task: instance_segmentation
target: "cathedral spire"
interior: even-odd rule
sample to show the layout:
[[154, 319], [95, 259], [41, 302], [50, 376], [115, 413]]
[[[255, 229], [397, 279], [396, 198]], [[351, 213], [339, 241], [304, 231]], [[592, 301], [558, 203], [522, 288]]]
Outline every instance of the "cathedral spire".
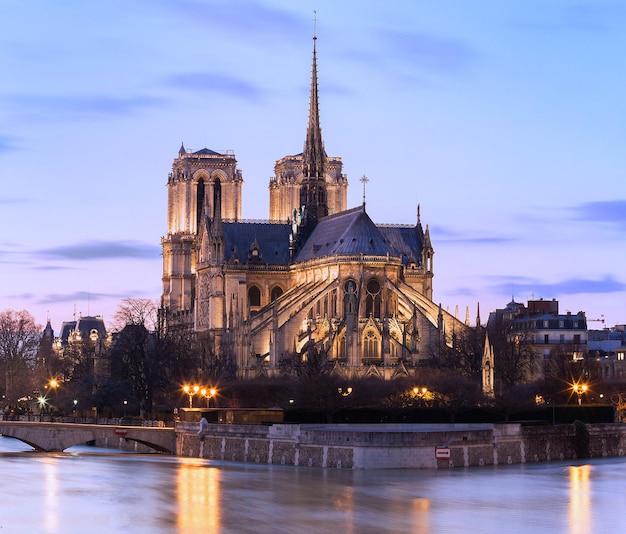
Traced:
[[326, 155], [323, 143], [320, 124], [319, 113], [318, 86], [317, 72], [316, 45], [317, 38], [314, 32], [313, 43], [313, 57], [311, 81], [309, 116], [306, 137], [303, 154], [303, 168], [304, 178], [323, 178], [324, 174], [324, 166]]
[[321, 131], [319, 115], [316, 45], [317, 37], [314, 31], [313, 42], [313, 57], [311, 81], [309, 116], [307, 130], [302, 159], [303, 177], [300, 194], [300, 203], [305, 209], [305, 223], [309, 230], [314, 226], [319, 218], [328, 215], [328, 208], [324, 172], [326, 157]]

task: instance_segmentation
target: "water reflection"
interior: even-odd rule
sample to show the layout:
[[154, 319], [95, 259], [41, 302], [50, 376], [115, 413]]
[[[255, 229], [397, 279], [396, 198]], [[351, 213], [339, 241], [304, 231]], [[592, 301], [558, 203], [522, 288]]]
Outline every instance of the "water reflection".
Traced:
[[59, 511], [58, 498], [59, 491], [58, 482], [58, 464], [53, 457], [45, 457], [43, 464], [44, 505], [45, 532], [58, 532], [58, 509]]
[[591, 531], [592, 520], [591, 491], [591, 476], [592, 468], [589, 464], [577, 466], [569, 466], [569, 530], [571, 534], [589, 534]]
[[236, 534], [267, 532], [285, 534], [299, 532], [364, 534], [403, 533], [431, 534], [465, 532], [495, 533], [526, 532], [531, 534], [622, 532], [626, 523], [626, 510], [614, 504], [626, 501], [626, 460], [620, 459], [568, 463], [538, 464], [481, 469], [352, 471], [235, 464], [157, 455], [108, 454], [88, 447], [70, 454], [17, 452], [0, 436], [0, 468], [2, 474], [0, 532], [58, 534], [128, 532], [135, 534], [185, 534], [189, 533]]
[[412, 514], [413, 534], [428, 534], [430, 530], [429, 513], [430, 515], [430, 501], [426, 498], [415, 498], [412, 502], [411, 510]]
[[220, 492], [220, 484], [221, 472], [218, 468], [206, 466], [206, 462], [185, 459], [180, 462], [177, 472], [177, 522], [180, 532], [194, 532], [198, 531], [211, 534], [220, 532], [221, 519], [220, 512], [221, 497]]

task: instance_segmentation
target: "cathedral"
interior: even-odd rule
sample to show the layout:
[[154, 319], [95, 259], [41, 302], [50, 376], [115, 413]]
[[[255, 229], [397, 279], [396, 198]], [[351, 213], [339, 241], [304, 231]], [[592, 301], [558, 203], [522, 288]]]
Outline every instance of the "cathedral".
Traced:
[[186, 328], [195, 331], [216, 358], [232, 359], [241, 378], [286, 375], [314, 362], [346, 378], [372, 376], [388, 379], [413, 375], [421, 362], [435, 357], [442, 344], [450, 344], [455, 332], [468, 326], [433, 302], [433, 250], [428, 227], [423, 228], [418, 207], [414, 224], [400, 225], [375, 224], [368, 216], [364, 197], [362, 205], [347, 209], [348, 178], [342, 172], [342, 159], [326, 155], [319, 118], [316, 40], [314, 36], [308, 125], [302, 153], [279, 158], [269, 183], [269, 220], [263, 222], [242, 220], [243, 177], [233, 153], [218, 153], [207, 148], [191, 153], [182, 144], [168, 177], [168, 206], [167, 235], [162, 238], [163, 267], [161, 309], [162, 327], [166, 329]]

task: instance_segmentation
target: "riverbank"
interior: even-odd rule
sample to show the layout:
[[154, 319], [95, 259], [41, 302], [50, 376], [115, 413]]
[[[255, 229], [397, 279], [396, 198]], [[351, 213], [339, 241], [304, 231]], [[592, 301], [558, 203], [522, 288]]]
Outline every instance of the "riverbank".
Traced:
[[177, 456], [249, 463], [347, 469], [432, 468], [478, 467], [588, 458], [620, 457], [626, 454], [626, 424], [592, 424], [525, 426], [518, 424], [393, 424], [363, 425], [331, 424], [327, 425], [275, 424], [270, 426], [209, 424], [202, 434], [198, 423], [176, 423]]

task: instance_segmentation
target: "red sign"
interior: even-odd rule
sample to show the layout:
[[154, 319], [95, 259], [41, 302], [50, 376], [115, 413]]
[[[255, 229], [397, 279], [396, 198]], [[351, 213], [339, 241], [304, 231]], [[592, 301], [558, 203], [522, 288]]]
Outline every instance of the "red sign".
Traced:
[[436, 458], [450, 458], [451, 454], [450, 448], [444, 447], [436, 447], [435, 451], [436, 455]]
[[116, 435], [125, 436], [127, 433], [127, 429], [121, 428], [115, 428], [115, 433]]

